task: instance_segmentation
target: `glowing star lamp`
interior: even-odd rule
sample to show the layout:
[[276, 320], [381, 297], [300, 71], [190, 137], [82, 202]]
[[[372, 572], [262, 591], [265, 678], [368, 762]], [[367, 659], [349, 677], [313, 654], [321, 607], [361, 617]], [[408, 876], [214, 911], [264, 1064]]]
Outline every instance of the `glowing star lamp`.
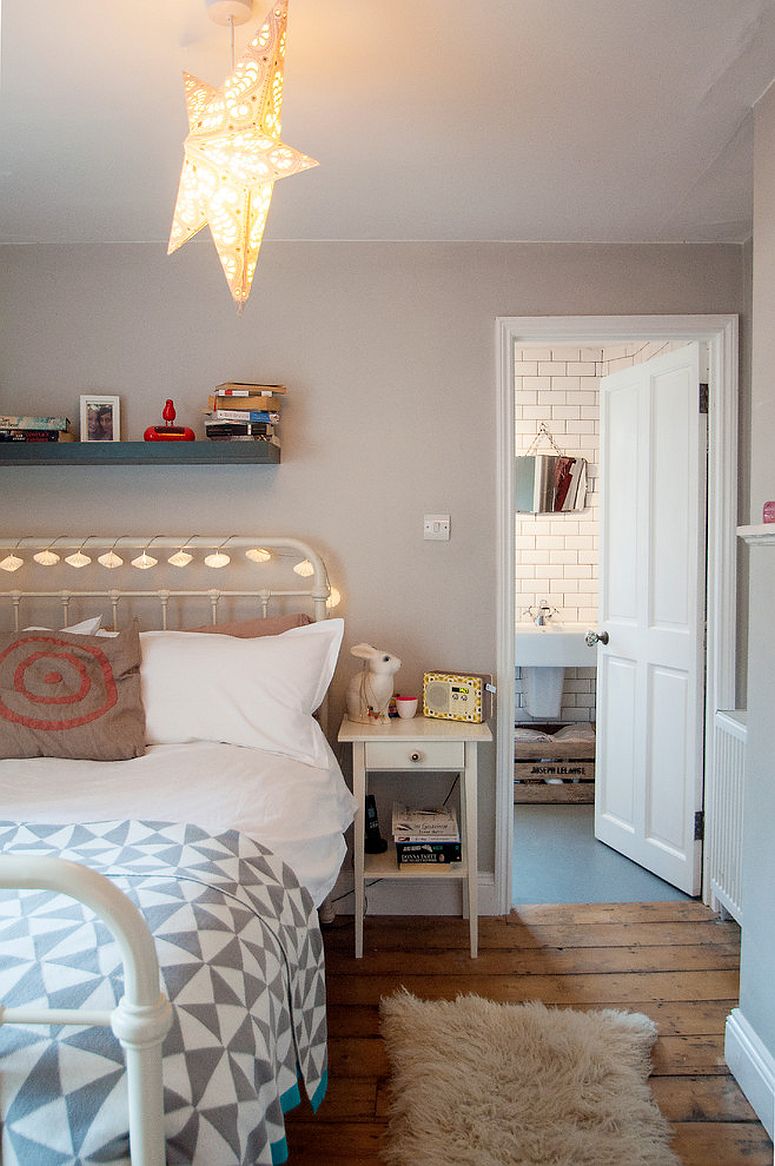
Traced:
[[[288, 0], [275, 0], [264, 23], [235, 65], [232, 48], [232, 70], [218, 89], [188, 73], [183, 74], [189, 129], [184, 145], [184, 159], [168, 249], [169, 255], [188, 241], [203, 227], [208, 224], [233, 298], [239, 309], [248, 301], [275, 181], [317, 165], [316, 161], [280, 140]], [[208, 0], [209, 13], [219, 23], [231, 23], [250, 18], [250, 0]]]

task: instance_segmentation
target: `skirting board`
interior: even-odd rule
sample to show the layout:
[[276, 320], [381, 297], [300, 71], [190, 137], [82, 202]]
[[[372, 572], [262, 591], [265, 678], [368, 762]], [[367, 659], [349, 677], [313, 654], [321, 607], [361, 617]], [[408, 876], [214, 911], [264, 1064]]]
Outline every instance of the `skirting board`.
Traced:
[[725, 1031], [725, 1061], [771, 1139], [775, 1136], [775, 1059], [738, 1008], [733, 1010], [727, 1019]]
[[[389, 879], [366, 886], [367, 915], [408, 915], [453, 916], [461, 914], [462, 894], [460, 882], [410, 879], [404, 880]], [[353, 875], [351, 870], [346, 870], [341, 873], [331, 896], [338, 915], [352, 914], [354, 910]], [[479, 916], [497, 915], [496, 908], [494, 874], [490, 872], [480, 872], [478, 882]]]

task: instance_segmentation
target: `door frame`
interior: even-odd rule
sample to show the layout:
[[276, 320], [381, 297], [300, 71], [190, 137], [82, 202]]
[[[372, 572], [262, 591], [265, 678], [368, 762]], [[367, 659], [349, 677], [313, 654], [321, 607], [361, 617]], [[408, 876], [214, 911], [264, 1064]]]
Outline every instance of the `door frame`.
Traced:
[[[513, 826], [513, 735], [515, 700], [515, 544], [513, 503], [515, 442], [514, 367], [516, 343], [535, 346], [578, 344], [585, 347], [637, 341], [704, 341], [708, 343], [709, 367], [707, 562], [705, 741], [705, 769], [713, 764], [713, 727], [715, 710], [735, 708], [736, 628], [737, 511], [738, 316], [720, 315], [572, 316], [498, 317], [496, 323], [497, 399], [496, 434], [496, 570], [497, 685], [500, 711], [496, 731], [495, 884], [496, 912], [507, 915], [511, 909]], [[707, 845], [703, 857], [703, 900], [710, 902]]]

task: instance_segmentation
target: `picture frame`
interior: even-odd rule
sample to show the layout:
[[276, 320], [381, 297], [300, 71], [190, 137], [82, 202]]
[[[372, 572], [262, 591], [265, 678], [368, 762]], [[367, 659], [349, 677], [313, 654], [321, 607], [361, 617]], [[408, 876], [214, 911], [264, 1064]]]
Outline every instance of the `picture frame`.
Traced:
[[80, 396], [80, 442], [120, 441], [120, 400], [118, 396], [95, 394], [85, 394]]

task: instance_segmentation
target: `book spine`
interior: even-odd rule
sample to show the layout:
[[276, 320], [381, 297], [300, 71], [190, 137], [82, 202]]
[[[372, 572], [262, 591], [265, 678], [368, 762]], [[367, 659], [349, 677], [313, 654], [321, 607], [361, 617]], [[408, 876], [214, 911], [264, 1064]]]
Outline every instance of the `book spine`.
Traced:
[[276, 395], [284, 395], [288, 392], [284, 385], [271, 385], [229, 382], [225, 382], [215, 387], [213, 391], [216, 395], [231, 396]]
[[397, 844], [396, 850], [398, 865], [430, 865], [447, 864], [461, 861], [461, 843], [452, 843], [430, 844], [418, 846]]
[[219, 410], [215, 413], [210, 414], [211, 420], [216, 421], [257, 422], [272, 423], [278, 423], [280, 419], [280, 415], [277, 411], [259, 410]]
[[57, 442], [60, 438], [60, 431], [51, 429], [12, 429], [2, 428], [0, 431], [0, 442]]
[[208, 399], [208, 409], [213, 412], [222, 412], [226, 410], [237, 411], [256, 410], [279, 411], [281, 404], [281, 399], [271, 396], [252, 395], [239, 398], [229, 398], [210, 395]]
[[278, 437], [273, 434], [256, 434], [252, 435], [230, 434], [207, 434], [207, 439], [211, 441], [220, 442], [246, 442], [265, 443], [274, 445], [280, 448], [281, 443]]
[[449, 833], [444, 834], [424, 835], [412, 834], [414, 835], [403, 835], [394, 836], [394, 842], [397, 844], [409, 844], [416, 845], [423, 844], [428, 845], [441, 843], [446, 844], [456, 843], [460, 842], [460, 838], [459, 833], [454, 835]]
[[256, 386], [242, 389], [214, 389], [212, 395], [222, 399], [241, 399], [253, 397], [260, 397], [265, 398], [279, 394], [280, 387], [269, 388]]
[[241, 424], [237, 422], [227, 422], [225, 423], [209, 423], [205, 425], [205, 430], [208, 435], [217, 433], [239, 435], [271, 434], [275, 432], [275, 428], [272, 424], [260, 422], [252, 422]]
[[64, 417], [55, 417], [23, 415], [0, 415], [0, 429], [47, 430], [63, 431], [69, 429], [70, 421]]

